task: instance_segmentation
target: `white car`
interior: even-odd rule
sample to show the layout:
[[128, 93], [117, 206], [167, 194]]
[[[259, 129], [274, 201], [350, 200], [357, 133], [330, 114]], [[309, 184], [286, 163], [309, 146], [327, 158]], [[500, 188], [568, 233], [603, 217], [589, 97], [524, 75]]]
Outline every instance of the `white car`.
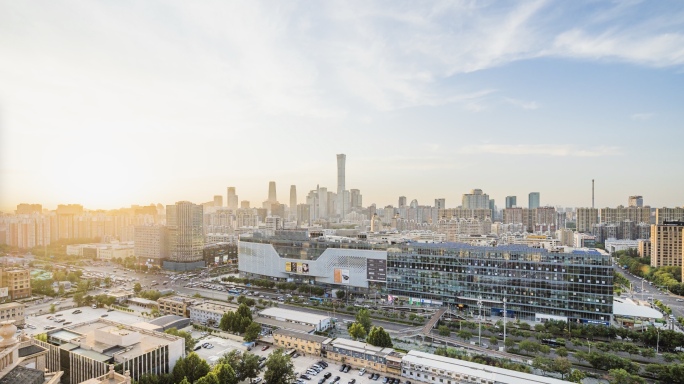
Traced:
[[365, 374], [366, 370], [366, 368], [362, 368], [359, 372], [359, 376], [363, 376]]

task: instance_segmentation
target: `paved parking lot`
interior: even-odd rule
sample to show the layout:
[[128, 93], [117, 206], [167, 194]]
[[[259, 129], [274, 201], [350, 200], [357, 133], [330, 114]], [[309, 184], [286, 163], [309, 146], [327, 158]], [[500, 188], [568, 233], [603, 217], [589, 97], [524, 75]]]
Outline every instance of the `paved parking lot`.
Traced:
[[[58, 328], [64, 327], [64, 323], [71, 322], [68, 326], [96, 319], [105, 314], [107, 314], [106, 319], [127, 324], [133, 324], [146, 321], [148, 320], [144, 318], [130, 313], [115, 310], [107, 313], [107, 309], [103, 308], [94, 309], [90, 307], [79, 307], [55, 312], [54, 314], [48, 314], [37, 316], [27, 316], [26, 323], [35, 326], [35, 330], [29, 327], [25, 327], [25, 330], [28, 335], [38, 334], [46, 332], [45, 326], [52, 326]], [[62, 324], [53, 321], [56, 319], [66, 319]], [[80, 314], [72, 314], [77, 309], [83, 312]], [[48, 316], [52, 316], [54, 319], [48, 319]]]

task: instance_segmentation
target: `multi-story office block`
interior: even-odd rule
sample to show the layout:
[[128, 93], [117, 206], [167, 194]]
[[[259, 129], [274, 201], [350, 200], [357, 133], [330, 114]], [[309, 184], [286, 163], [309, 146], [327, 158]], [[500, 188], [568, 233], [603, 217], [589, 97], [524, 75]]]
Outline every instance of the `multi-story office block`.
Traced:
[[0, 275], [0, 287], [7, 288], [9, 300], [17, 300], [31, 297], [31, 282], [30, 271], [31, 270], [17, 267], [8, 267], [2, 269]]
[[238, 196], [236, 195], [236, 191], [235, 187], [228, 187], [227, 190], [227, 208], [235, 210], [238, 208]]
[[350, 192], [351, 208], [354, 209], [360, 209], [362, 206], [362, 196], [359, 189], [351, 189]]
[[139, 262], [144, 263], [150, 266], [161, 266], [164, 259], [168, 258], [168, 229], [164, 226], [152, 225], [146, 226], [135, 226], [134, 254], [138, 259]]
[[483, 193], [482, 189], [473, 189], [470, 194], [463, 194], [462, 199], [462, 204], [461, 208], [466, 209], [490, 209], [489, 202], [489, 196]]
[[25, 309], [26, 305], [22, 303], [13, 302], [6, 303], [0, 304], [0, 323], [7, 321], [14, 321], [15, 326], [23, 326], [25, 323]]
[[538, 192], [530, 192], [528, 196], [528, 208], [530, 209], [534, 209], [539, 207], [540, 205], [540, 193]]
[[629, 196], [628, 201], [628, 206], [631, 207], [643, 207], [643, 197], [639, 195], [635, 195], [633, 196]]
[[480, 305], [487, 316], [503, 316], [503, 298], [507, 300], [507, 316], [526, 320], [541, 321], [552, 319], [609, 325], [612, 318], [613, 290], [613, 273], [610, 255], [594, 250], [574, 250], [568, 253], [550, 252], [545, 249], [518, 246], [478, 247], [455, 243], [437, 244], [407, 244], [388, 248], [387, 259], [387, 289], [394, 295], [407, 298], [411, 302], [419, 302], [441, 306], [446, 305], [477, 315]]
[[684, 221], [675, 221], [671, 222], [667, 221], [662, 224], [655, 224], [651, 226], [651, 266], [655, 267], [668, 266], [682, 266], [682, 260], [683, 256], [682, 249], [682, 242], [684, 226]]
[[401, 208], [406, 207], [407, 205], [407, 200], [406, 196], [400, 196], [398, 200], [398, 207]]
[[171, 296], [169, 297], [162, 297], [157, 300], [159, 312], [164, 315], [174, 315], [184, 317], [188, 317], [189, 315], [188, 308], [192, 300], [184, 297], [176, 296]]
[[507, 209], [516, 207], [517, 205], [517, 197], [515, 196], [506, 196], [505, 204], [505, 208]]
[[203, 254], [204, 243], [203, 222], [203, 209], [201, 205], [196, 205], [190, 202], [184, 201], [180, 201], [174, 205], [167, 205], [168, 248], [168, 261], [163, 262], [164, 269], [179, 270], [186, 270], [204, 267]]
[[299, 204], [297, 207], [297, 221], [300, 225], [304, 225], [308, 226], [312, 223], [311, 205], [307, 204]]
[[666, 221], [684, 221], [684, 207], [677, 207], [673, 208], [656, 208], [655, 213], [655, 224], [662, 224]]
[[599, 222], [599, 210], [595, 208], [577, 208], [576, 213], [576, 231], [583, 233], [590, 233], [593, 231], [593, 227]]

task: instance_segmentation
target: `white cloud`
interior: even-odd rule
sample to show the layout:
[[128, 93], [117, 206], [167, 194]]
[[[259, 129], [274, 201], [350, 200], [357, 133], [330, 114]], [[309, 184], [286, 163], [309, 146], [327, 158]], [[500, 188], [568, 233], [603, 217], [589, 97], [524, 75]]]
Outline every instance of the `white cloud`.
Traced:
[[539, 104], [537, 102], [533, 101], [527, 101], [516, 99], [508, 98], [504, 99], [509, 103], [520, 108], [527, 110], [535, 110], [539, 108]]
[[621, 154], [620, 148], [612, 146], [601, 146], [588, 148], [571, 145], [541, 144], [534, 145], [528, 144], [515, 145], [503, 144], [484, 144], [462, 147], [460, 152], [466, 154], [488, 154], [538, 156], [569, 157], [589, 157], [612, 156]]
[[629, 117], [633, 120], [642, 121], [649, 120], [655, 115], [652, 113], [636, 113], [632, 115]]

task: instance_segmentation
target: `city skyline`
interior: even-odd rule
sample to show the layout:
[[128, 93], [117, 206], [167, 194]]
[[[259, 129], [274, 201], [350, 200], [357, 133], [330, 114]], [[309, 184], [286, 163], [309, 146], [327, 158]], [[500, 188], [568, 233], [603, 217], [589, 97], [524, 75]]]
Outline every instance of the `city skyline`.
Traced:
[[447, 207], [459, 206], [462, 194], [481, 188], [503, 209], [506, 196], [517, 196], [521, 206], [530, 192], [540, 192], [542, 206], [591, 207], [591, 179], [596, 179], [595, 207], [626, 206], [629, 195], [644, 195], [644, 206], [665, 207], [683, 206], [684, 163], [681, 101], [684, 97], [684, 6], [677, 2], [625, 2], [615, 3], [534, 1], [522, 3], [381, 3], [270, 4], [256, 2], [208, 6], [184, 3], [117, 4], [96, 1], [83, 4], [0, 1], [0, 211], [12, 212], [18, 203], [39, 203], [49, 208], [74, 202], [90, 209], [113, 209], [139, 204], [209, 201], [233, 185], [239, 198], [258, 206], [267, 198], [268, 181], [276, 181], [281, 203], [287, 203], [287, 187], [297, 185], [299, 201], [318, 185], [337, 191], [335, 154], [346, 154], [344, 188], [361, 190], [364, 205], [396, 205], [399, 195], [427, 206], [444, 197]]

